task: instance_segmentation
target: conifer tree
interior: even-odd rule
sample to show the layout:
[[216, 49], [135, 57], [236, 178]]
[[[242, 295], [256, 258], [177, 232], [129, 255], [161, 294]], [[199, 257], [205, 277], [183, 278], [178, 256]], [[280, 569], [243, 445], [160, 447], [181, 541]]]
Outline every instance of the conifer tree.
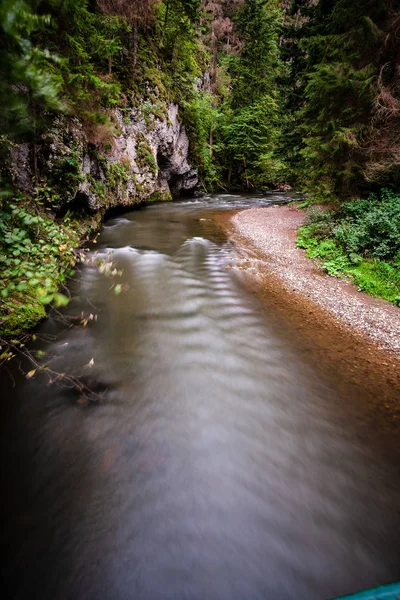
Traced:
[[236, 172], [239, 176], [238, 182], [248, 187], [268, 187], [280, 181], [283, 165], [276, 153], [278, 139], [280, 134], [279, 121], [280, 108], [277, 81], [281, 68], [278, 43], [282, 22], [282, 13], [276, 0], [246, 0], [237, 17], [237, 30], [243, 45], [241, 52], [231, 60], [232, 96], [222, 133], [225, 145], [225, 159], [228, 170], [228, 180]]
[[292, 109], [296, 118], [297, 143], [292, 133], [288, 138], [289, 143], [299, 148], [291, 163], [297, 171], [298, 181], [321, 197], [345, 197], [358, 192], [368, 185], [367, 161], [371, 153], [371, 139], [376, 138], [376, 121], [373, 115], [377, 100], [379, 83], [385, 87], [382, 80], [390, 69], [386, 50], [388, 25], [393, 17], [395, 4], [387, 0], [320, 0], [316, 2], [297, 0], [289, 13], [291, 18], [291, 32], [287, 34], [291, 47], [284, 51], [291, 70], [291, 78], [297, 87], [295, 93], [291, 93]]

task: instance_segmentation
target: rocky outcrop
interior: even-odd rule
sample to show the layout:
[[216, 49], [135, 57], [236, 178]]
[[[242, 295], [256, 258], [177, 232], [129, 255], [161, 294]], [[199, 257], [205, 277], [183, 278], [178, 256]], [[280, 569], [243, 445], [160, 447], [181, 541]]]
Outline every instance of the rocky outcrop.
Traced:
[[146, 200], [168, 200], [174, 195], [193, 192], [198, 183], [198, 172], [188, 162], [189, 140], [184, 127], [178, 119], [178, 105], [172, 104], [143, 102], [140, 108], [116, 108], [111, 116], [111, 124], [89, 127], [77, 118], [57, 117], [38, 145], [33, 148], [25, 145], [15, 149], [16, 156], [12, 160], [14, 167], [14, 182], [25, 194], [33, 191], [32, 181], [36, 175], [42, 195], [49, 191], [48, 201], [56, 212], [79, 211], [90, 213], [120, 205], [128, 206]]
[[124, 118], [120, 111], [116, 112], [122, 132], [115, 140], [114, 148], [111, 155], [111, 159], [118, 162], [123, 161], [128, 161], [138, 183], [150, 194], [158, 193], [163, 198], [167, 198], [176, 193], [182, 192], [188, 192], [194, 189], [198, 182], [197, 170], [193, 169], [188, 162], [189, 146], [189, 140], [184, 127], [178, 119], [178, 106], [174, 104], [169, 104], [167, 113], [161, 118], [151, 113], [146, 118], [140, 110], [132, 111], [128, 118]]

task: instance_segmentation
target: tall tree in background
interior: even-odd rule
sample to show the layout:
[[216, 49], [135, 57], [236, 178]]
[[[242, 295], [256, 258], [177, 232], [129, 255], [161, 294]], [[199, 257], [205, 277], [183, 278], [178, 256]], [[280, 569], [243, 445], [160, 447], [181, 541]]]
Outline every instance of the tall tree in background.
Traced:
[[387, 113], [386, 107], [379, 111], [379, 104], [385, 97], [395, 107], [398, 88], [393, 77], [396, 59], [390, 47], [390, 24], [396, 23], [396, 3], [389, 0], [321, 0], [317, 1], [296, 0], [289, 11], [292, 21], [290, 36], [293, 54], [288, 53], [285, 57], [291, 69], [291, 76], [297, 88], [292, 98], [297, 124], [297, 140], [298, 151], [292, 164], [296, 168], [299, 182], [317, 192], [321, 198], [332, 196], [346, 196], [356, 193], [372, 179], [383, 182], [385, 169], [382, 161], [374, 161], [373, 146], [383, 148], [377, 129], [379, 119]]
[[232, 58], [230, 71], [232, 79], [232, 88], [230, 105], [223, 131], [223, 138], [226, 151], [224, 159], [228, 168], [228, 181], [234, 172], [239, 175], [239, 181], [247, 187], [265, 187], [280, 180], [283, 164], [276, 151], [280, 133], [280, 103], [277, 85], [277, 80], [282, 68], [279, 56], [279, 37], [282, 26], [282, 12], [278, 0], [246, 0], [237, 17], [237, 30], [243, 46], [238, 56]]
[[366, 149], [367, 161], [365, 175], [368, 180], [372, 182], [376, 181], [383, 185], [392, 184], [400, 187], [400, 46], [399, 42], [400, 22], [400, 7], [398, 2], [396, 11], [394, 3], [390, 6], [389, 17], [389, 22], [385, 32], [385, 37], [372, 114], [372, 132]]
[[202, 0], [201, 8], [204, 16], [203, 22], [206, 26], [205, 33], [203, 36], [203, 40], [208, 47], [212, 56], [211, 71], [211, 86], [215, 89], [217, 74], [218, 53], [221, 48], [227, 54], [233, 53], [234, 54], [238, 53], [241, 48], [241, 40], [237, 33], [235, 25], [234, 19], [238, 11], [242, 6], [245, 0]]
[[232, 70], [233, 82], [232, 86], [233, 96], [233, 105], [237, 107], [250, 104], [266, 94], [274, 95], [276, 91], [276, 80], [280, 68], [279, 47], [279, 36], [282, 26], [283, 17], [279, 0], [246, 0], [237, 18], [237, 28], [243, 47], [238, 60]]
[[133, 69], [136, 67], [137, 59], [139, 28], [145, 29], [154, 21], [155, 15], [155, 9], [161, 0], [97, 0], [97, 4], [102, 12], [109, 15], [113, 15], [123, 17], [126, 21], [131, 29], [131, 36], [128, 38], [131, 40], [132, 62]]

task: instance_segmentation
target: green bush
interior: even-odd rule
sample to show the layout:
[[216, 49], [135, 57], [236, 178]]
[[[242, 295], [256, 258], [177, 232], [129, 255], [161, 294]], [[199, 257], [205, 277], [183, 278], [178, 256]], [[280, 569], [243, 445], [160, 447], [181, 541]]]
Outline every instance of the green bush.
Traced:
[[338, 224], [332, 232], [339, 245], [348, 253], [353, 252], [360, 254], [368, 254], [379, 259], [392, 259], [400, 250], [400, 196], [388, 190], [383, 190], [379, 197], [371, 194], [368, 199], [354, 200], [344, 204], [341, 210], [342, 215]]
[[308, 225], [312, 226], [312, 230], [314, 238], [323, 238], [331, 235], [335, 224], [334, 216], [331, 211], [327, 211], [319, 207], [311, 207], [308, 212], [305, 219], [305, 225], [308, 226]]
[[56, 306], [62, 306], [68, 302], [68, 298], [57, 291], [71, 273], [76, 260], [76, 250], [79, 240], [79, 235], [69, 223], [60, 224], [18, 201], [8, 204], [4, 203], [0, 211], [0, 279], [1, 298], [0, 321], [4, 335], [12, 334], [31, 326], [45, 316], [45, 305], [51, 303]]
[[318, 260], [328, 275], [340, 277], [348, 276], [361, 290], [375, 297], [381, 297], [400, 306], [400, 196], [388, 190], [382, 190], [379, 196], [371, 195], [365, 199], [352, 200], [343, 205], [336, 211], [326, 211], [314, 206], [307, 215], [304, 226], [298, 231], [297, 246], [305, 249], [307, 257]]

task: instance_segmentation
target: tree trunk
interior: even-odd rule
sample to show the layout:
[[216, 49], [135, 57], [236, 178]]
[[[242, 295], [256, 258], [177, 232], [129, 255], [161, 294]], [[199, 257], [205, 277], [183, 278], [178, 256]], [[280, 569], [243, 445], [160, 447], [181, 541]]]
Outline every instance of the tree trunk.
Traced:
[[166, 10], [163, 27], [160, 43], [160, 49], [163, 45], [164, 39], [166, 31], [166, 29], [168, 21], [170, 4], [170, 0], [168, 0], [166, 4]]
[[138, 27], [136, 22], [133, 26], [132, 33], [132, 38], [133, 42], [132, 47], [133, 52], [132, 59], [132, 65], [133, 69], [135, 69], [137, 62], [138, 41]]
[[243, 158], [244, 171], [245, 177], [247, 190], [249, 187], [249, 183], [247, 173], [247, 169], [246, 158], [244, 155]]
[[212, 35], [212, 47], [213, 59], [212, 63], [211, 80], [211, 86], [215, 86], [217, 74], [217, 59], [218, 45], [218, 41], [213, 28]]
[[33, 135], [32, 155], [33, 161], [33, 170], [35, 185], [35, 195], [37, 195], [38, 191], [37, 189], [39, 184], [38, 179], [38, 173], [37, 150], [37, 122], [36, 107], [33, 99], [32, 90], [29, 90], [29, 104], [31, 108], [32, 113]]

